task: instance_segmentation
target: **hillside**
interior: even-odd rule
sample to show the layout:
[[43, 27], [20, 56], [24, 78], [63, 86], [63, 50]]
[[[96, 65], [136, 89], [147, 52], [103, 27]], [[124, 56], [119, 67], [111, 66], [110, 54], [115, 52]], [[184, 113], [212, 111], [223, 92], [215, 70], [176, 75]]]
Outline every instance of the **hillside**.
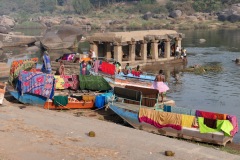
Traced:
[[[129, 29], [157, 29], [164, 28], [173, 29], [177, 28], [181, 29], [223, 27], [231, 27], [233, 26], [238, 27], [240, 23], [240, 5], [236, 3], [240, 0], [212, 0], [211, 2], [208, 0], [142, 0], [139, 1], [125, 0], [118, 1], [120, 0], [41, 0], [37, 1], [33, 0], [1, 0], [0, 7], [0, 15], [7, 15], [14, 20], [14, 27], [24, 28], [29, 27], [37, 28], [38, 27], [50, 27], [56, 25], [68, 24], [78, 26], [84, 26], [89, 25], [93, 28], [104, 30], [108, 28]], [[229, 22], [236, 22], [234, 25]]]

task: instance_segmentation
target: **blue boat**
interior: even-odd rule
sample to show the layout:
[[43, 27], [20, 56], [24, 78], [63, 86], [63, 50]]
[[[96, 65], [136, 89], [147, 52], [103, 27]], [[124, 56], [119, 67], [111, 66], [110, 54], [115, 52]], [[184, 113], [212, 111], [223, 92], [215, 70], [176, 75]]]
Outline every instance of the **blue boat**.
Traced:
[[20, 102], [24, 104], [29, 104], [33, 105], [42, 106], [44, 105], [47, 99], [47, 98], [42, 96], [36, 95], [25, 93], [22, 95], [17, 91], [9, 91], [10, 94]]
[[[140, 91], [123, 88], [115, 87], [114, 90], [114, 95], [116, 99], [110, 103], [109, 108], [118, 115], [125, 121], [130, 124], [130, 125], [136, 129], [143, 130], [148, 132], [167, 136], [180, 138], [192, 140], [202, 142], [216, 144], [225, 146], [227, 142], [232, 142], [233, 138], [233, 136], [227, 136], [223, 133], [225, 132], [220, 132], [200, 133], [200, 132], [198, 128], [193, 128], [183, 127], [179, 130], [175, 129], [171, 127], [164, 127], [160, 128], [155, 125], [151, 123], [143, 122], [145, 121], [140, 122], [139, 117], [139, 115], [140, 109], [144, 108], [148, 110], [150, 110], [151, 115], [155, 112], [164, 112], [161, 108], [160, 110], [159, 104], [157, 104], [153, 107], [147, 107], [142, 105], [142, 98], [146, 98], [147, 97], [143, 97]], [[133, 105], [125, 102], [130, 101], [134, 102]], [[126, 93], [131, 93], [131, 95], [132, 96], [127, 96], [130, 95], [130, 94], [126, 95]], [[167, 113], [172, 114], [174, 113], [169, 112]], [[135, 103], [138, 102], [137, 104]]]

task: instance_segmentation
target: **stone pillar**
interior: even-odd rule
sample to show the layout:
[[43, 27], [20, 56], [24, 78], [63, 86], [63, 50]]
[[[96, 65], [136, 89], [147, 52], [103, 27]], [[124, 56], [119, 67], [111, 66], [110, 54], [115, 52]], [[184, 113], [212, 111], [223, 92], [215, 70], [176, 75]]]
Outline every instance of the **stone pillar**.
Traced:
[[158, 60], [158, 41], [152, 41], [151, 45], [151, 49], [152, 59]]
[[96, 57], [98, 57], [98, 44], [96, 42], [92, 42], [91, 44], [90, 42], [90, 49], [91, 49], [96, 53]]
[[117, 62], [121, 63], [122, 61], [122, 55], [123, 57], [122, 52], [123, 54], [122, 49], [122, 45], [118, 43], [114, 43], [114, 58]]
[[170, 44], [170, 40], [165, 40], [164, 43], [164, 58], [170, 59], [171, 52], [171, 48], [169, 47], [171, 47]]
[[141, 52], [140, 50], [141, 54], [141, 60], [147, 61], [147, 42], [146, 41], [142, 41], [141, 44]]
[[103, 45], [105, 45], [105, 49], [106, 55], [105, 53], [105, 58], [110, 59], [111, 59], [111, 46], [109, 42], [107, 42]]
[[135, 62], [136, 52], [135, 53], [136, 49], [136, 43], [135, 42], [131, 42], [130, 44], [129, 42], [129, 59], [127, 59], [131, 61], [131, 63], [134, 63]]

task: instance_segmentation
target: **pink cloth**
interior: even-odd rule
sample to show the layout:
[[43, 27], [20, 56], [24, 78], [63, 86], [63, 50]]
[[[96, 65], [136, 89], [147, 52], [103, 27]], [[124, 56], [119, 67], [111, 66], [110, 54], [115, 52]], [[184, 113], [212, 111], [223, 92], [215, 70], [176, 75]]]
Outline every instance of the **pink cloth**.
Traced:
[[160, 93], [165, 92], [168, 90], [169, 90], [169, 88], [164, 82], [160, 82], [154, 81], [152, 84], [152, 88], [155, 89], [159, 90]]
[[233, 129], [230, 133], [232, 137], [233, 136], [238, 132], [238, 120], [236, 116], [232, 115], [228, 115], [227, 118], [232, 124], [233, 125]]

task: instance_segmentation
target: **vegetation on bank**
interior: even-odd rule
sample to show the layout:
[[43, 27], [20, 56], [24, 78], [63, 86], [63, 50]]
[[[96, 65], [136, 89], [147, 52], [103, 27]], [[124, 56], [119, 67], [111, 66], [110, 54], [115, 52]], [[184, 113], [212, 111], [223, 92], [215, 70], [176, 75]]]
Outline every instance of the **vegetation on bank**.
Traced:
[[[220, 22], [215, 20], [201, 21], [195, 21], [170, 18], [169, 15], [173, 10], [181, 10], [185, 16], [193, 15], [198, 12], [214, 15], [219, 11], [230, 6], [231, 5], [239, 2], [239, 0], [163, 0], [93, 0], [20, 0], [2, 0], [0, 6], [0, 15], [9, 15], [15, 18], [19, 25], [17, 27], [21, 28], [33, 26], [30, 28], [38, 28], [42, 25], [26, 22], [31, 19], [35, 19], [40, 16], [54, 16], [77, 17], [81, 17], [84, 19], [91, 19], [91, 25], [93, 29], [97, 28], [101, 28], [103, 23], [111, 20], [114, 25], [108, 26], [111, 30], [111, 26], [115, 28], [122, 29], [126, 28], [131, 30], [132, 29], [194, 29], [219, 28], [219, 26], [223, 28], [228, 28], [233, 25], [228, 25], [227, 22]], [[150, 11], [154, 18], [144, 19], [143, 15]], [[240, 24], [234, 23], [235, 28], [239, 28]]]

